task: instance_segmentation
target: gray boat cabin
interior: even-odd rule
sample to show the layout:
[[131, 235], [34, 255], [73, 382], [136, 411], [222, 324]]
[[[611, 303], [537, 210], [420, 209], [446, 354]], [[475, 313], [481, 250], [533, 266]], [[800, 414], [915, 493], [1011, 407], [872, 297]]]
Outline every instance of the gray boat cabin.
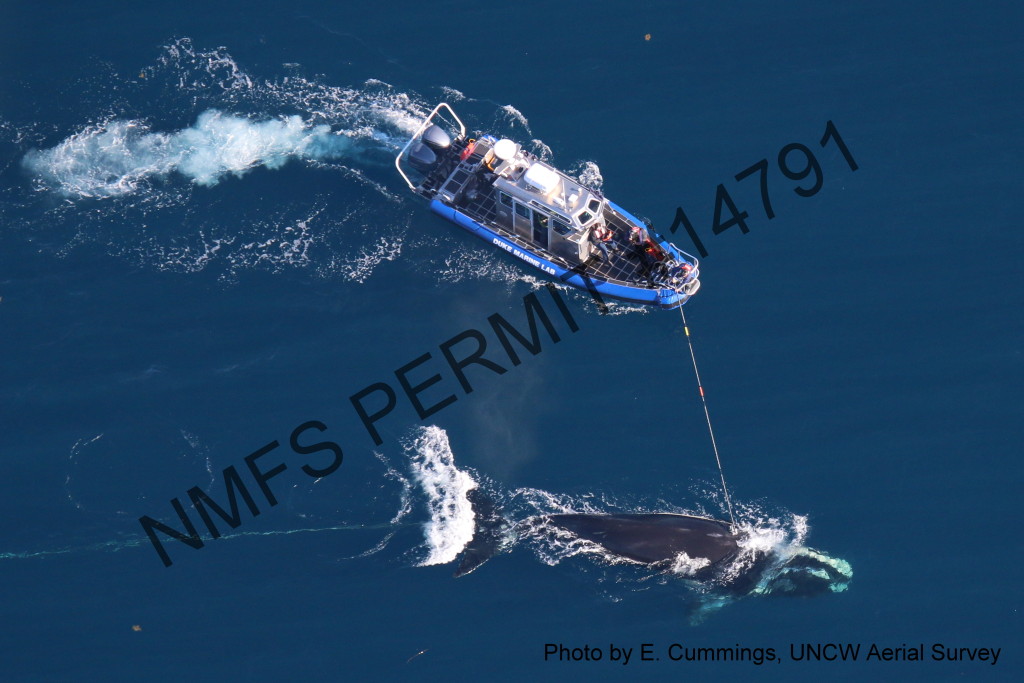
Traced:
[[594, 248], [589, 237], [590, 230], [599, 225], [605, 203], [605, 199], [542, 161], [528, 158], [518, 149], [511, 159], [500, 160], [493, 169], [497, 176], [493, 185], [497, 194], [496, 222], [510, 232], [570, 262], [586, 262], [591, 256]]

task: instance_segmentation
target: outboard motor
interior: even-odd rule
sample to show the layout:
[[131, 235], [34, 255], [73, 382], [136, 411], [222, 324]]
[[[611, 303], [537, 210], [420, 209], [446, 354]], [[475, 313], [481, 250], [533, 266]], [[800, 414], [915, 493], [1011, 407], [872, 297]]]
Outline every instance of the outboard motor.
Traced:
[[435, 152], [439, 152], [448, 148], [451, 142], [449, 135], [439, 126], [435, 124], [430, 126], [422, 135], [421, 139], [429, 148]]
[[410, 147], [408, 157], [410, 165], [420, 171], [425, 173], [429, 171], [437, 161], [437, 156], [431, 148], [420, 142], [418, 142]]

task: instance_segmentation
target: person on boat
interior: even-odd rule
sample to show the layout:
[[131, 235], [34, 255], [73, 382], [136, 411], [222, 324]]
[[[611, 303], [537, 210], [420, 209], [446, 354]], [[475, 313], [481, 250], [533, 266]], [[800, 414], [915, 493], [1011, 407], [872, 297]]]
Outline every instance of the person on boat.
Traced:
[[604, 262], [610, 262], [610, 257], [609, 246], [615, 246], [611, 242], [613, 235], [612, 230], [602, 223], [594, 227], [590, 232], [589, 236], [591, 241], [602, 253]]
[[631, 227], [630, 237], [629, 239], [630, 243], [643, 250], [649, 240], [647, 233], [643, 228], [635, 225]]
[[629, 239], [641, 261], [646, 265], [650, 266], [653, 260], [650, 247], [652, 243], [646, 230], [638, 226], [632, 226]]
[[652, 263], [663, 261], [667, 256], [663, 249], [651, 238], [647, 230], [637, 226], [631, 227], [630, 241], [636, 248], [643, 260]]
[[652, 286], [666, 274], [659, 267], [663, 258], [659, 248], [655, 244], [645, 229], [638, 226], [632, 226], [629, 240], [642, 267], [642, 271]]

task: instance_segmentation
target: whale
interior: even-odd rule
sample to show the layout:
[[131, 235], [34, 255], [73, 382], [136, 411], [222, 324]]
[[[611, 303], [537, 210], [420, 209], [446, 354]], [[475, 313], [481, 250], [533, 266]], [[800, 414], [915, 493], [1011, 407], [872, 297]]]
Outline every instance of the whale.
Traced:
[[638, 513], [634, 514], [559, 514], [543, 516], [543, 522], [568, 532], [577, 538], [597, 544], [613, 555], [647, 565], [658, 565], [674, 562], [683, 554], [703, 565], [702, 573], [735, 556], [739, 552], [738, 537], [733, 533], [729, 524], [714, 519], [673, 513]]
[[728, 523], [708, 518], [671, 513], [648, 513], [644, 514], [565, 514], [547, 515], [543, 519], [551, 525], [568, 531], [577, 537], [600, 545], [611, 553], [640, 563], [655, 564], [672, 560], [684, 552], [689, 556], [703, 558], [714, 564], [735, 555], [739, 549], [736, 536]]
[[728, 522], [706, 517], [674, 513], [569, 513], [542, 515], [513, 524], [502, 516], [496, 505], [481, 491], [473, 489], [467, 495], [475, 514], [474, 534], [463, 550], [454, 575], [459, 578], [473, 572], [493, 556], [510, 548], [527, 535], [547, 534], [572, 541], [588, 543], [605, 558], [644, 566], [701, 584], [715, 592], [734, 596], [753, 595], [777, 595], [808, 596], [846, 590], [852, 578], [852, 570], [848, 562], [807, 547], [787, 548], [784, 554], [747, 546], [749, 531], [739, 531]]

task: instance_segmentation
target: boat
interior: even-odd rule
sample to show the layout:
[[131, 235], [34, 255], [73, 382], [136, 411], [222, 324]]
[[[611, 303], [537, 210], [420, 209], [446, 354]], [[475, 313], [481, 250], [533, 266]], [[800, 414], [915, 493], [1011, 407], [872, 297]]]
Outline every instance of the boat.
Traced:
[[395, 158], [395, 167], [413, 192], [429, 201], [430, 210], [544, 273], [574, 287], [585, 290], [601, 302], [605, 298], [668, 309], [680, 308], [699, 288], [699, 262], [593, 188], [588, 187], [545, 162], [512, 140], [487, 134], [469, 139], [466, 126], [447, 103], [442, 102], [433, 109]]

